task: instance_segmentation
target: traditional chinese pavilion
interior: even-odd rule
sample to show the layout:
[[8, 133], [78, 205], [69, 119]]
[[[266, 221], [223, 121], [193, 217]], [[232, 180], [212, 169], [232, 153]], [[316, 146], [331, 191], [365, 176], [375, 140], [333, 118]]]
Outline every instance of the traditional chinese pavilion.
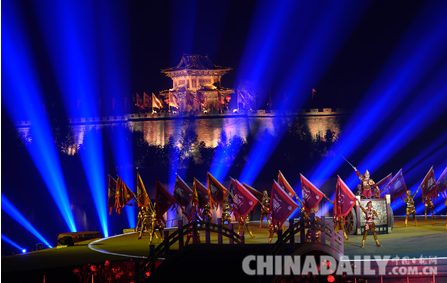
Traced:
[[175, 108], [181, 111], [223, 110], [227, 106], [234, 90], [221, 87], [221, 80], [222, 76], [232, 69], [215, 65], [211, 62], [207, 55], [188, 55], [184, 54], [177, 66], [165, 69], [160, 71], [172, 79], [173, 84], [171, 89], [159, 93], [169, 105], [171, 109]]

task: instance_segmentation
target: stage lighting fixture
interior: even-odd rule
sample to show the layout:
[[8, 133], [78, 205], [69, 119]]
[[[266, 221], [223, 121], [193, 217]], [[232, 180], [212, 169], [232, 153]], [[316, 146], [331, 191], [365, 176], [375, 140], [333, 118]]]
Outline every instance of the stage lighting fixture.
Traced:
[[13, 246], [19, 250], [23, 250], [24, 248], [19, 246], [19, 245], [3, 234], [1, 234], [1, 240], [2, 240]]

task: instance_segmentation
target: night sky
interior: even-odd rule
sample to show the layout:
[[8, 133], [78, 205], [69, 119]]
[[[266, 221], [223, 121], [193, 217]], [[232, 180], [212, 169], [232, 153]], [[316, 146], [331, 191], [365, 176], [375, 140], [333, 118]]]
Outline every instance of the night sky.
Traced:
[[[115, 42], [123, 47], [116, 55], [117, 64], [124, 65], [120, 70], [123, 76], [130, 76], [130, 81], [124, 88], [129, 96], [137, 92], [156, 93], [171, 87], [171, 80], [159, 71], [177, 65], [183, 53], [190, 54], [207, 54], [215, 65], [230, 67], [234, 69], [223, 77], [223, 87], [235, 88], [241, 80], [249, 79], [253, 70], [241, 66], [245, 53], [257, 54], [248, 49], [252, 46], [257, 49], [268, 43], [268, 39], [263, 38], [265, 28], [270, 26], [275, 14], [270, 10], [278, 5], [274, 3], [251, 1], [133, 1], [126, 3], [119, 1], [113, 5], [98, 2], [96, 6], [85, 4], [85, 16], [95, 19], [93, 24], [98, 26], [107, 13], [113, 17], [110, 32], [116, 36]], [[350, 13], [349, 29], [337, 31], [343, 34], [339, 49], [329, 61], [319, 67], [318, 73], [306, 87], [317, 90], [320, 106], [327, 107], [336, 106], [353, 107], [368, 89], [399, 41], [426, 1], [360, 1]], [[294, 34], [306, 31], [313, 32], [312, 27], [316, 22], [324, 20], [319, 17], [319, 6], [327, 6], [330, 1], [316, 1], [315, 6], [302, 8], [289, 3], [291, 14], [300, 17], [300, 22], [294, 26], [292, 15], [289, 23], [277, 29], [276, 36], [273, 40], [280, 43], [267, 54], [277, 65], [263, 66], [264, 76], [272, 78], [272, 82], [267, 91], [276, 94], [288, 89], [287, 84], [281, 79], [292, 72], [296, 66], [289, 64], [310, 34], [294, 41]], [[25, 31], [29, 37], [30, 43], [48, 103], [58, 103], [64, 92], [55, 82], [55, 75], [50, 62], [51, 54], [46, 47], [45, 34], [53, 31], [43, 29], [39, 22], [39, 16], [31, 1], [14, 1], [25, 20]], [[247, 60], [249, 66], [262, 59], [254, 57]], [[52, 17], [52, 13], [58, 13], [45, 8], [45, 17]], [[83, 23], [84, 15], [73, 18], [74, 22]], [[101, 53], [104, 48], [98, 44], [96, 52]], [[96, 36], [101, 40], [102, 34], [98, 29]]]

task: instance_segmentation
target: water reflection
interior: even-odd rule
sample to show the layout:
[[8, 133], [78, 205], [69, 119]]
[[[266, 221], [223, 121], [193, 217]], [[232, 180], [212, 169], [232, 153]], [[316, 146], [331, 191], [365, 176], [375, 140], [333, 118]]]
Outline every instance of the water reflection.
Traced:
[[[293, 123], [297, 123], [308, 127], [310, 133], [313, 139], [320, 137], [323, 141], [328, 130], [330, 130], [335, 137], [339, 136], [342, 117], [334, 115], [323, 115], [321, 116], [309, 116], [297, 118], [293, 117], [236, 117], [193, 119], [156, 120], [134, 121], [116, 123], [80, 125], [72, 125], [75, 143], [74, 147], [70, 148], [66, 154], [73, 154], [83, 143], [86, 133], [91, 131], [100, 132], [105, 129], [116, 127], [123, 127], [127, 128], [132, 132], [142, 132], [145, 140], [149, 145], [160, 146], [165, 146], [172, 137], [177, 146], [181, 147], [180, 141], [182, 136], [189, 131], [195, 132], [198, 142], [204, 142], [206, 147], [215, 148], [222, 139], [222, 130], [227, 141], [236, 136], [245, 141], [250, 133], [254, 136], [258, 133], [262, 133], [266, 131], [275, 136], [278, 132], [279, 128], [285, 125], [289, 126]], [[22, 127], [18, 129], [21, 136], [28, 141], [32, 141], [32, 137], [29, 136], [29, 127]]]

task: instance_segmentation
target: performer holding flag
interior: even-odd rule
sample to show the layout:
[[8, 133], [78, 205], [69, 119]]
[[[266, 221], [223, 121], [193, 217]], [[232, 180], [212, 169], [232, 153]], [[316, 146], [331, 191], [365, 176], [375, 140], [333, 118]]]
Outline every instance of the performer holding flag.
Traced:
[[234, 188], [233, 193], [233, 211], [236, 216], [239, 220], [238, 235], [243, 225], [245, 225], [251, 237], [251, 238], [255, 238], [250, 228], [249, 214], [252, 210], [258, 203], [258, 199], [244, 186], [240, 182], [236, 180], [232, 179], [233, 187]]
[[405, 226], [406, 228], [408, 220], [410, 213], [411, 215], [412, 213], [415, 225], [416, 226], [418, 226], [416, 217], [416, 213], [414, 203], [414, 198], [415, 196], [418, 192], [420, 188], [419, 186], [418, 188], [414, 194], [411, 194], [411, 191], [409, 190], [406, 191], [407, 196], [404, 201], [407, 205], [406, 211]]
[[293, 197], [294, 195], [300, 204], [302, 206], [304, 205], [292, 187], [288, 182], [284, 176], [281, 171], [279, 171], [278, 176], [278, 180], [277, 182], [281, 188], [283, 188], [288, 194], [292, 199]]
[[269, 242], [270, 243], [272, 239], [274, 233], [281, 229], [284, 222], [294, 211], [298, 206], [298, 205], [281, 187], [274, 179], [271, 195], [270, 209], [271, 213], [271, 220]]
[[334, 207], [333, 215], [334, 221], [339, 223], [333, 223], [336, 224], [343, 230], [344, 234], [345, 240], [348, 240], [346, 233], [344, 229], [344, 222], [345, 222], [344, 218], [351, 210], [355, 204], [357, 199], [349, 188], [338, 175], [338, 181], [337, 179], [335, 198], [333, 203]]
[[425, 204], [425, 219], [427, 219], [427, 210], [431, 208], [432, 217], [433, 219], [437, 219], [436, 218], [433, 211], [434, 207], [432, 200], [438, 196], [438, 186], [435, 178], [433, 166], [432, 166], [429, 171], [426, 175], [420, 186], [422, 190], [423, 197], [423, 201]]

